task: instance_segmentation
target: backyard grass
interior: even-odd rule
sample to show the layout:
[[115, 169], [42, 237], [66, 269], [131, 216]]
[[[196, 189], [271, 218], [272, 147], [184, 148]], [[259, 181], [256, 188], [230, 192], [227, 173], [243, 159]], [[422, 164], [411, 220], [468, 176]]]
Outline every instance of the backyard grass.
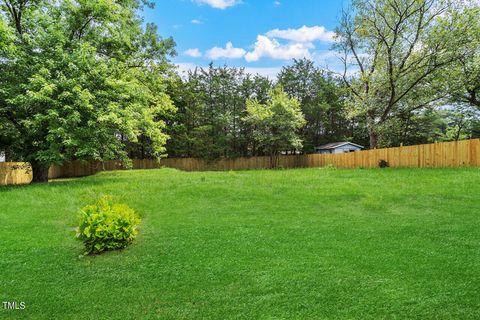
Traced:
[[[458, 169], [397, 169], [355, 170], [309, 169], [269, 171], [211, 172], [186, 173], [170, 169], [108, 172], [76, 180], [54, 182], [47, 184], [0, 188], [0, 297], [2, 301], [25, 302], [26, 310], [0, 310], [1, 319], [379, 319], [480, 319], [480, 169]], [[82, 256], [83, 244], [73, 238], [79, 208], [94, 201], [102, 194], [111, 194], [117, 201], [126, 203], [139, 212], [143, 220], [138, 240], [127, 249], [95, 256]]]

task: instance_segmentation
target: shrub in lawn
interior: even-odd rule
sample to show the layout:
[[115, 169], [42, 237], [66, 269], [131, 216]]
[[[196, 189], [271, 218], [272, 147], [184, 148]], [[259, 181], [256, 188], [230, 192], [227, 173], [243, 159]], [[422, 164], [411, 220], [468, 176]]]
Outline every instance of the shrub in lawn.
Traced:
[[379, 167], [382, 168], [387, 168], [389, 167], [389, 163], [385, 160], [380, 160], [379, 163]]
[[80, 225], [77, 229], [77, 233], [76, 237], [84, 243], [87, 254], [94, 254], [109, 250], [121, 249], [130, 244], [135, 238], [138, 232], [137, 228], [140, 220], [135, 211], [125, 204], [114, 204], [110, 196], [103, 196], [94, 205], [88, 205], [81, 209]]

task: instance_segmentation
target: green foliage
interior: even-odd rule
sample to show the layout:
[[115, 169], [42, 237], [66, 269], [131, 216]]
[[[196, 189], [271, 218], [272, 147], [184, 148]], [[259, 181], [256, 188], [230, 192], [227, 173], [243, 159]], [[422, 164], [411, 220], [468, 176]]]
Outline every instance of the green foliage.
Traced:
[[480, 127], [480, 109], [477, 109], [475, 106], [462, 105], [458, 106], [452, 106], [448, 109], [442, 112], [445, 125], [444, 129], [440, 138], [443, 141], [455, 141], [480, 137], [479, 136], [478, 128]]
[[439, 140], [446, 126], [445, 115], [434, 108], [427, 108], [425, 109], [401, 113], [396, 117], [389, 119], [378, 127], [379, 136], [378, 145], [380, 147], [386, 147], [404, 145], [415, 145], [419, 144], [432, 143]]
[[87, 254], [97, 254], [108, 250], [112, 250], [124, 248], [131, 243], [137, 236], [140, 219], [133, 209], [124, 204], [119, 204], [113, 203], [111, 197], [104, 196], [98, 200], [96, 204], [86, 206], [81, 209], [81, 213], [80, 224], [78, 228], [76, 237], [84, 243]]
[[292, 65], [283, 68], [278, 77], [278, 84], [281, 85], [290, 97], [295, 97], [300, 102], [302, 113], [305, 115], [306, 125], [301, 129], [300, 134], [303, 141], [303, 151], [308, 152], [314, 152], [315, 147], [333, 141], [342, 141], [349, 140], [350, 132], [349, 132], [352, 122], [346, 117], [344, 100], [346, 91], [338, 80], [329, 75], [328, 73], [315, 66], [313, 61], [305, 59], [294, 60]]
[[290, 150], [297, 150], [302, 148], [302, 141], [298, 132], [305, 124], [305, 120], [301, 110], [299, 101], [295, 98], [291, 98], [285, 93], [281, 87], [277, 87], [269, 92], [269, 101], [266, 103], [262, 103], [257, 100], [248, 100], [247, 103], [246, 115], [244, 121], [253, 127], [253, 136], [258, 148], [262, 150], [271, 157], [272, 163], [272, 167], [276, 167], [278, 157], [281, 151]]
[[261, 101], [265, 101], [272, 84], [267, 78], [260, 76], [252, 76], [240, 68], [228, 67], [215, 67], [211, 65], [207, 68], [199, 68], [189, 73], [185, 79], [177, 78], [169, 84], [169, 91], [178, 110], [177, 114], [167, 121], [168, 125], [168, 132], [172, 138], [169, 141], [167, 146], [169, 155], [180, 157], [198, 157], [208, 159], [217, 159], [221, 157], [231, 157], [255, 155], [258, 151], [253, 146], [252, 133], [250, 127], [242, 121], [246, 108], [246, 100], [255, 98]]
[[464, 104], [476, 107], [480, 111], [480, 18], [480, 6], [477, 5], [464, 7], [453, 15], [444, 19], [450, 19], [452, 24], [456, 25], [455, 31], [451, 36], [455, 38], [467, 38], [468, 42], [463, 48], [461, 57], [450, 67], [441, 80], [444, 82], [445, 89], [449, 94], [448, 101], [457, 104]]
[[428, 108], [421, 110], [400, 114], [396, 117], [388, 120], [378, 128], [380, 135], [378, 143], [379, 147], [397, 146], [401, 144], [406, 145], [415, 145], [428, 143], [432, 143], [436, 141], [450, 141], [476, 138], [480, 136], [478, 129], [480, 126], [480, 112], [473, 106], [461, 104], [457, 105], [451, 105], [441, 108]]
[[[377, 146], [382, 134], [381, 127], [391, 119], [429, 106], [445, 97], [444, 85], [442, 79], [450, 66], [461, 58], [466, 47], [471, 40], [464, 31], [469, 26], [455, 23], [454, 19], [446, 18], [454, 16], [457, 9], [452, 0], [407, 0], [403, 1], [387, 0], [355, 0], [350, 11], [343, 12], [340, 26], [337, 30], [338, 36], [337, 49], [342, 53], [345, 69], [342, 76], [351, 93], [349, 105], [351, 115], [365, 117], [372, 149]], [[353, 76], [348, 76], [348, 71], [355, 71]]]
[[[221, 157], [253, 156], [266, 154], [265, 150], [258, 145], [254, 137], [254, 127], [244, 120], [246, 113], [247, 100], [257, 99], [261, 103], [266, 103], [269, 99], [269, 93], [274, 83], [264, 76], [247, 74], [242, 68], [228, 67], [215, 67], [211, 65], [207, 68], [200, 68], [188, 73], [185, 78], [178, 77], [169, 84], [169, 93], [178, 109], [178, 113], [168, 120], [168, 133], [171, 137], [167, 144], [169, 155], [176, 157], [196, 157], [210, 159], [217, 159]], [[303, 142], [303, 152], [313, 152], [315, 146], [328, 142], [347, 139], [352, 135], [353, 122], [346, 118], [344, 106], [345, 91], [340, 82], [314, 65], [313, 61], [303, 59], [293, 61], [292, 65], [286, 67], [281, 71], [277, 82], [291, 98], [295, 98], [299, 101], [302, 112], [305, 116], [306, 124], [298, 133]]]
[[31, 162], [35, 173], [37, 169], [48, 169], [49, 165], [75, 159], [97, 160], [128, 159], [126, 145], [136, 144], [144, 136], [150, 143], [152, 156], [159, 157], [165, 153], [164, 146], [168, 137], [165, 133], [164, 115], [175, 111], [173, 105], [165, 90], [165, 76], [172, 69], [166, 57], [174, 54], [174, 40], [158, 37], [155, 25], [147, 24], [144, 28], [139, 13], [144, 1], [85, 0], [81, 1], [62, 0], [58, 1], [8, 1], [0, 6], [0, 105], [0, 141], [12, 160]]

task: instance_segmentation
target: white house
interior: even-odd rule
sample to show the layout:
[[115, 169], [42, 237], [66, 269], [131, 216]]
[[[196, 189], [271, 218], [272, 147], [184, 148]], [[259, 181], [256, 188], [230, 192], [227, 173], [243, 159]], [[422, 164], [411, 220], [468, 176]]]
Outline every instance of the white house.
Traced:
[[337, 154], [353, 152], [357, 151], [361, 151], [365, 147], [351, 142], [334, 142], [336, 143], [331, 143], [320, 146], [315, 148], [316, 153], [325, 154]]
[[0, 162], [5, 162], [6, 161], [5, 157], [5, 153], [2, 151], [0, 151]]

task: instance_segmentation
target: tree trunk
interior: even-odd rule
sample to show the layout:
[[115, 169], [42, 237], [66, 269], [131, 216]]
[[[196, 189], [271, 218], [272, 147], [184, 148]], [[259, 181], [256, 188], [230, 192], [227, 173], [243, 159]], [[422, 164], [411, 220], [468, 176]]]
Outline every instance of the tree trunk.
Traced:
[[369, 134], [370, 149], [376, 149], [378, 145], [378, 141], [377, 124], [375, 118], [375, 114], [373, 111], [369, 111], [366, 118], [368, 134]]
[[270, 163], [271, 169], [276, 169], [278, 166], [278, 160], [279, 156], [278, 153], [274, 152], [276, 153], [271, 153], [270, 158]]
[[455, 135], [455, 141], [459, 141], [460, 140], [461, 132], [463, 128], [463, 124], [461, 124], [463, 123], [459, 124]]
[[372, 128], [370, 128], [369, 131], [369, 137], [370, 145], [370, 149], [376, 149], [378, 145], [378, 135], [376, 131]]
[[41, 182], [48, 182], [48, 176], [49, 166], [45, 166], [45, 165], [33, 162], [31, 163], [33, 174], [33, 178], [32, 182], [36, 183]]

